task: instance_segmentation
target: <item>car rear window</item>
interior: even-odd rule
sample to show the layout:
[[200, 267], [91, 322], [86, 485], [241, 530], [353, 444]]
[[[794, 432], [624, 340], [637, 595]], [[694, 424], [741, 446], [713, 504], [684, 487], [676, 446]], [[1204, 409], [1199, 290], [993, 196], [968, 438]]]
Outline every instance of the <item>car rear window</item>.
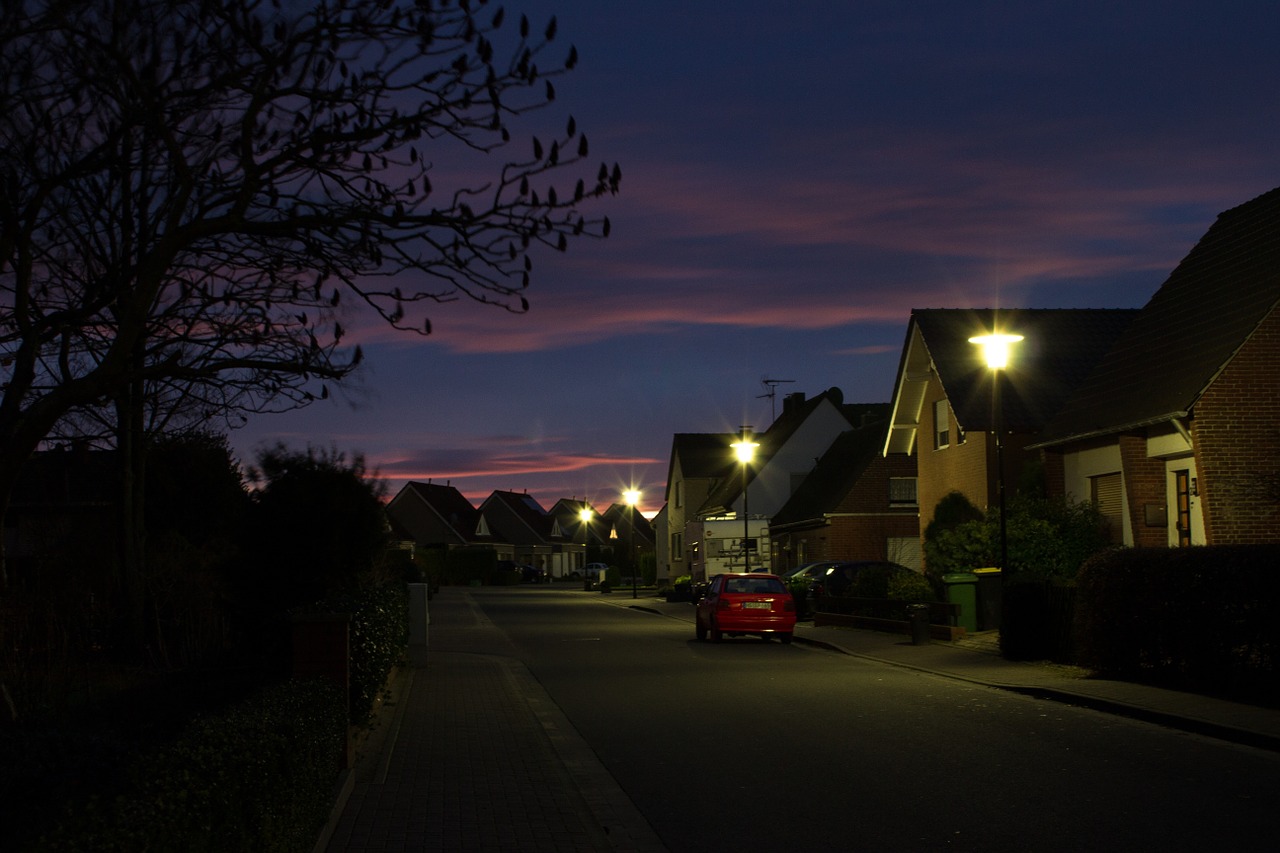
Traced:
[[788, 590], [778, 578], [730, 578], [726, 580], [724, 591], [728, 593], [751, 594], [769, 594], [784, 593]]

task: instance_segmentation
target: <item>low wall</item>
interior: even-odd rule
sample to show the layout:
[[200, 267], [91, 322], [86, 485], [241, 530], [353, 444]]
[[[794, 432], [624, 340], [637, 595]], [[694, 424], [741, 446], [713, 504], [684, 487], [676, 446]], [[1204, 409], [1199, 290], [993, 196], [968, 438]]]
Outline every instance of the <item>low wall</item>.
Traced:
[[[911, 629], [909, 621], [833, 613], [817, 612], [814, 615], [814, 627], [830, 626], [868, 629], [892, 633], [911, 634]], [[931, 639], [951, 641], [967, 636], [965, 628], [958, 626], [940, 625], [930, 624], [929, 628]]]

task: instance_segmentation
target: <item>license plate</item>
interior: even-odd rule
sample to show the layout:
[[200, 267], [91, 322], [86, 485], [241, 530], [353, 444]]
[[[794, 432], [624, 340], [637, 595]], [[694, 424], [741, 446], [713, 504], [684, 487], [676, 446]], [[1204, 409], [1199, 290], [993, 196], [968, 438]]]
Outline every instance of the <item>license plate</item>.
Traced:
[[755, 601], [743, 602], [743, 609], [758, 609], [767, 610], [771, 609], [771, 602]]

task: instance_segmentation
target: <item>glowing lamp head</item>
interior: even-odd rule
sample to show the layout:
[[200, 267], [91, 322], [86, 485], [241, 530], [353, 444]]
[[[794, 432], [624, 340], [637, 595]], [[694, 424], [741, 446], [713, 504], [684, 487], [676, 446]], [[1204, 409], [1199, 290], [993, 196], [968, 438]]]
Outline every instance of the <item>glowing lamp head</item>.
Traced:
[[744, 435], [742, 440], [731, 445], [735, 452], [735, 456], [739, 462], [746, 464], [751, 462], [754, 458], [755, 452], [759, 445], [758, 443], [751, 440], [749, 436]]
[[639, 502], [641, 495], [640, 491], [631, 487], [622, 493], [623, 499], [627, 505], [632, 507], [636, 506]]
[[1002, 369], [1008, 366], [1010, 354], [1011, 345], [1025, 339], [1021, 334], [995, 333], [968, 338], [969, 342], [982, 347], [985, 360], [988, 367], [992, 369]]
[[591, 521], [593, 514], [592, 509], [583, 507], [580, 511], [579, 516], [580, 520], [585, 524]]

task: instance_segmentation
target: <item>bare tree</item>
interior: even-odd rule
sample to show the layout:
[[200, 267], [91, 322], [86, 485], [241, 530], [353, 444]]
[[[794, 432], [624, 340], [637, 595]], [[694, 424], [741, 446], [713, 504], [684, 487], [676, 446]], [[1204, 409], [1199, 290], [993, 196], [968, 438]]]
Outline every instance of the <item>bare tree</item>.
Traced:
[[540, 137], [513, 138], [512, 124], [555, 99], [553, 79], [575, 67], [574, 48], [551, 54], [556, 20], [535, 29], [525, 17], [510, 21], [483, 1], [243, 0], [0, 0], [0, 379], [0, 520], [23, 462], [67, 413], [114, 405], [134, 419], [149, 388], [192, 394], [220, 414], [304, 405], [357, 367], [361, 349], [343, 344], [350, 311], [365, 311], [398, 329], [430, 333], [429, 306], [464, 297], [524, 311], [533, 248], [565, 249], [571, 236], [608, 236], [608, 219], [588, 219], [578, 210], [584, 200], [618, 191], [620, 169], [587, 163], [588, 144], [571, 117]]

